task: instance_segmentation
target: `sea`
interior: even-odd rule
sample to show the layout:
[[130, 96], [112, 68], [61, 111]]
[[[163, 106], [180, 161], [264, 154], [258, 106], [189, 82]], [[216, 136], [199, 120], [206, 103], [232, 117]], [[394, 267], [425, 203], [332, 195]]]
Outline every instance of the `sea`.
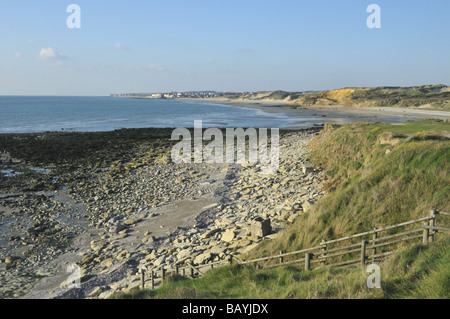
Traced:
[[232, 106], [224, 104], [201, 101], [121, 98], [105, 96], [98, 97], [39, 96], [0, 96], [0, 133], [29, 133], [55, 131], [68, 131], [83, 132], [110, 131], [125, 128], [169, 128], [194, 127], [194, 120], [202, 120], [203, 127], [251, 127], [284, 128], [296, 121], [285, 112], [269, 113], [259, 109]]

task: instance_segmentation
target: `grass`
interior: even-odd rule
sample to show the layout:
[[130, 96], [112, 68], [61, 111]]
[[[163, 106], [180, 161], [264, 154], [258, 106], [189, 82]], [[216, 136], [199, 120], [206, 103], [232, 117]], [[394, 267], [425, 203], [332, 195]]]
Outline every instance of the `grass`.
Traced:
[[[300, 216], [284, 233], [273, 240], [264, 242], [243, 258], [253, 258], [277, 254], [281, 250], [288, 252], [317, 245], [323, 239], [333, 239], [397, 223], [424, 216], [431, 209], [448, 211], [450, 207], [448, 196], [450, 192], [450, 141], [449, 137], [450, 124], [439, 121], [412, 121], [399, 125], [376, 123], [353, 123], [341, 125], [328, 125], [311, 144], [310, 161], [324, 169], [328, 176], [328, 194], [316, 203], [308, 213]], [[365, 281], [368, 275], [363, 269], [323, 269], [306, 273], [295, 267], [285, 267], [269, 270], [259, 270], [251, 268], [225, 267], [208, 272], [204, 277], [194, 280], [178, 279], [155, 291], [143, 291], [115, 296], [119, 298], [448, 298], [450, 285], [449, 250], [450, 241], [448, 237], [428, 246], [417, 245], [401, 249], [382, 266], [382, 289], [368, 289]]]
[[267, 256], [279, 251], [293, 251], [318, 245], [322, 239], [333, 239], [370, 230], [374, 228], [400, 223], [412, 219], [422, 217], [431, 209], [448, 211], [450, 207], [448, 196], [450, 192], [450, 141], [448, 135], [450, 124], [439, 121], [423, 121], [419, 122], [407, 122], [403, 126], [375, 123], [363, 123], [339, 125], [328, 125], [310, 145], [313, 149], [310, 155], [312, 163], [323, 168], [328, 176], [326, 188], [328, 192], [307, 214], [301, 215], [293, 225], [287, 229], [284, 235], [275, 240], [263, 243], [247, 256], [249, 258]]
[[118, 293], [112, 298], [123, 299], [240, 299], [244, 298], [261, 299], [322, 299], [326, 298], [335, 299], [363, 298], [376, 299], [385, 298], [390, 299], [413, 298], [449, 298], [450, 280], [450, 269], [448, 265], [450, 261], [450, 240], [447, 236], [427, 246], [416, 245], [402, 249], [385, 263], [380, 265], [381, 283], [381, 288], [368, 289], [367, 280], [370, 274], [364, 268], [342, 269], [323, 269], [307, 272], [295, 267], [285, 267], [267, 270], [234, 266], [226, 266], [207, 272], [203, 277], [193, 280], [188, 279], [178, 276], [174, 279], [170, 279], [163, 287], [155, 290], [136, 290], [130, 293]]
[[424, 86], [402, 87], [386, 87], [339, 89], [337, 90], [314, 93], [299, 97], [295, 102], [306, 105], [339, 105], [361, 107], [391, 107], [414, 108], [422, 108], [436, 110], [450, 110], [450, 92], [447, 86], [443, 85], [422, 85]]
[[409, 87], [385, 87], [371, 88], [363, 90], [357, 90], [350, 95], [351, 100], [356, 104], [363, 103], [368, 103], [377, 106], [415, 107], [418, 107], [428, 105], [428, 108], [439, 109], [450, 109], [450, 92], [440, 92], [446, 86], [442, 85], [427, 86]]

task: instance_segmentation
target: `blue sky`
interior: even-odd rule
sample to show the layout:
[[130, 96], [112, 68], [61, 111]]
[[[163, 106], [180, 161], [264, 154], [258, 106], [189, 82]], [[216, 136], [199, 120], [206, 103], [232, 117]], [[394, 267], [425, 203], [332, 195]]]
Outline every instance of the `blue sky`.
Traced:
[[[362, 0], [267, 1], [263, 0], [153, 1], [145, 0], [122, 1], [52, 0], [1, 0], [0, 5], [0, 94], [17, 95], [106, 95], [111, 93], [204, 90], [231, 91], [285, 90], [290, 91], [321, 90], [355, 86], [450, 84], [450, 1]], [[73, 2], [81, 7], [81, 29], [68, 29], [66, 7]], [[366, 24], [368, 4], [377, 3], [381, 9], [381, 29], [369, 29]]]

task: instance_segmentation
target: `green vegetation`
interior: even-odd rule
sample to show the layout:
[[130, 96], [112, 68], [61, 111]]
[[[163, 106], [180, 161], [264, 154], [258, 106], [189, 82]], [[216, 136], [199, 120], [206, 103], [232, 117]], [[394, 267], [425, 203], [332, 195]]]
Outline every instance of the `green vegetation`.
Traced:
[[280, 90], [275, 91], [271, 91], [253, 92], [241, 92], [243, 93], [231, 92], [223, 93], [223, 98], [234, 99], [242, 99], [246, 100], [246, 99], [255, 101], [262, 100], [286, 100], [293, 101], [298, 99], [303, 96], [304, 96], [305, 92], [288, 92]]
[[369, 274], [363, 269], [323, 269], [307, 272], [295, 267], [286, 267], [267, 270], [262, 270], [237, 266], [227, 266], [209, 271], [202, 278], [191, 280], [178, 276], [171, 278], [162, 288], [154, 290], [136, 290], [127, 294], [117, 294], [113, 298], [141, 298], [174, 299], [228, 298], [237, 299], [241, 298], [268, 299], [289, 298], [298, 299], [335, 298], [448, 298], [450, 285], [450, 238], [443, 238], [428, 246], [418, 245], [402, 249], [385, 263], [381, 265], [381, 289], [369, 289], [366, 284]]
[[275, 91], [266, 96], [265, 99], [278, 100], [284, 100], [288, 98], [290, 100], [295, 100], [299, 98], [303, 95], [301, 92], [291, 92], [279, 91]]
[[[327, 186], [328, 194], [316, 203], [309, 212], [300, 216], [295, 223], [274, 240], [265, 242], [252, 251], [246, 258], [275, 255], [281, 250], [287, 252], [318, 245], [321, 239], [332, 239], [406, 221], [414, 218], [423, 217], [431, 208], [447, 212], [450, 207], [448, 196], [450, 192], [450, 137], [450, 124], [439, 121], [429, 121], [416, 122], [410, 121], [400, 125], [377, 123], [354, 123], [342, 125], [327, 125], [311, 145], [310, 161], [323, 168], [329, 177]], [[146, 290], [115, 296], [121, 298], [448, 298], [450, 289], [449, 247], [450, 239], [440, 234], [439, 240], [427, 246], [419, 245], [401, 248], [386, 262], [381, 265], [382, 289], [368, 289], [366, 285], [367, 273], [360, 269], [321, 269], [306, 273], [295, 267], [284, 267], [268, 270], [262, 270], [237, 266], [229, 266], [210, 271], [203, 277], [192, 281], [178, 277], [155, 291]]]
[[388, 107], [421, 108], [440, 110], [450, 110], [450, 88], [444, 85], [423, 85], [425, 86], [403, 87], [386, 87], [364, 88], [348, 88], [311, 94], [306, 95], [296, 100], [297, 103], [307, 105], [339, 105], [361, 107]]
[[398, 87], [387, 87], [372, 88], [364, 90], [357, 90], [349, 95], [355, 104], [366, 103], [373, 104], [377, 106], [417, 107], [426, 106], [429, 108], [440, 109], [450, 109], [450, 91], [441, 91], [447, 87], [443, 85], [436, 85], [434, 86], [430, 86], [408, 87], [404, 88]]
[[311, 145], [311, 161], [324, 169], [328, 176], [327, 190], [328, 194], [315, 204], [311, 211], [299, 217], [294, 225], [287, 230], [284, 236], [260, 246], [252, 253], [251, 257], [269, 255], [280, 250], [292, 251], [317, 245], [323, 239], [334, 239], [384, 226], [400, 223], [412, 219], [422, 217], [431, 209], [448, 211], [450, 207], [448, 196], [450, 192], [450, 140], [449, 136], [450, 124], [439, 121], [425, 121], [415, 122], [411, 121], [400, 125], [376, 123], [356, 123], [341, 125], [327, 125]]

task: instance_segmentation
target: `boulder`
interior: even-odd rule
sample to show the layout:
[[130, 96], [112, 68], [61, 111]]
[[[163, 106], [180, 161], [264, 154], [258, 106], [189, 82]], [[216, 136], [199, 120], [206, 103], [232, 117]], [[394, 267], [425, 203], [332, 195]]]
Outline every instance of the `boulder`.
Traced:
[[252, 237], [263, 237], [270, 234], [272, 230], [270, 219], [266, 219], [258, 218], [253, 223], [250, 228], [250, 232]]
[[302, 206], [303, 210], [303, 212], [305, 212], [309, 211], [314, 204], [314, 202], [310, 200], [306, 200], [308, 201], [303, 202]]
[[221, 240], [226, 242], [230, 242], [235, 238], [235, 234], [233, 230], [230, 229], [226, 231], [222, 234]]

